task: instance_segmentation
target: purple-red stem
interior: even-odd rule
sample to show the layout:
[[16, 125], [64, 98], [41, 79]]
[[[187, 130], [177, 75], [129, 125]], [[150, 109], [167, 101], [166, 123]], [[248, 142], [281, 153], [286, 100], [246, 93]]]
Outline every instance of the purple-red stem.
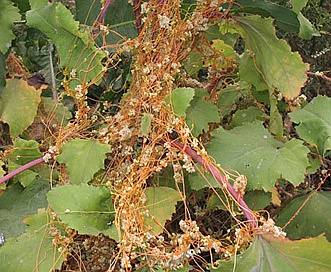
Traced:
[[[258, 225], [256, 220], [251, 210], [240, 196], [234, 189], [224, 176], [211, 164], [204, 160], [204, 159], [188, 146], [184, 146], [182, 143], [176, 142], [170, 142], [173, 146], [183, 151], [197, 162], [207, 169], [220, 184], [221, 186], [226, 187], [228, 191], [236, 201], [238, 201], [240, 207], [243, 212], [248, 220], [252, 228], [257, 227]], [[0, 184], [8, 180], [18, 174], [32, 167], [44, 162], [44, 158], [41, 157], [22, 166], [16, 169], [12, 172], [1, 178], [0, 179]]]
[[140, 0], [135, 0], [133, 1], [134, 5], [134, 10], [133, 8], [135, 15], [136, 21], [136, 25], [138, 36], [141, 33], [142, 29], [141, 19], [140, 8]]
[[177, 142], [171, 142], [172, 145], [181, 150], [191, 157], [197, 162], [207, 169], [220, 184], [221, 186], [226, 187], [228, 191], [236, 201], [238, 201], [240, 208], [243, 212], [248, 220], [252, 228], [254, 228], [258, 226], [257, 222], [251, 210], [247, 205], [243, 199], [243, 198], [239, 196], [239, 195], [228, 181], [213, 165], [207, 162], [199, 155], [193, 150], [189, 147], [185, 146], [181, 143]]
[[0, 184], [1, 184], [6, 181], [18, 174], [26, 170], [43, 162], [44, 162], [44, 159], [45, 158], [41, 157], [22, 166], [16, 169], [12, 172], [1, 178], [0, 179]]
[[307, 75], [316, 77], [320, 77], [325, 80], [329, 82], [331, 82], [331, 78], [324, 75], [325, 74], [319, 75], [320, 74], [313, 72], [308, 72], [310, 71], [306, 72]]
[[104, 19], [106, 13], [110, 5], [111, 4], [115, 1], [113, 0], [108, 0], [104, 6], [101, 13], [99, 18], [99, 22], [102, 23]]

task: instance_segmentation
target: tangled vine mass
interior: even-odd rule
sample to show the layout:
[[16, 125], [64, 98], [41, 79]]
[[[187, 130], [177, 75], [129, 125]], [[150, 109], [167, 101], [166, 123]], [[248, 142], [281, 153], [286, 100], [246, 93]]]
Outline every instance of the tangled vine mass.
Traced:
[[[132, 77], [131, 84], [117, 108], [116, 115], [99, 114], [102, 119], [102, 128], [91, 131], [94, 137], [103, 143], [110, 145], [112, 149], [107, 167], [107, 173], [101, 182], [112, 189], [115, 212], [115, 224], [120, 236], [118, 256], [112, 260], [110, 269], [115, 268], [119, 262], [122, 269], [131, 269], [133, 261], [139, 257], [140, 265], [159, 266], [168, 269], [179, 269], [194, 256], [201, 253], [214, 251], [226, 257], [230, 257], [252, 240], [250, 233], [253, 229], [257, 230], [257, 215], [252, 213], [248, 207], [239, 204], [245, 187], [244, 177], [227, 173], [209, 157], [200, 139], [193, 136], [183, 117], [176, 115], [167, 100], [171, 96], [174, 89], [180, 87], [203, 87], [213, 94], [225, 73], [210, 69], [208, 81], [203, 84], [189, 77], [181, 66], [193, 48], [199, 50], [205, 55], [219, 57], [219, 53], [214, 50], [206, 39], [205, 32], [210, 26], [228, 18], [227, 11], [220, 11], [220, 1], [200, 1], [192, 14], [188, 17], [183, 17], [180, 13], [181, 1], [158, 1], [154, 0], [141, 4], [141, 19], [143, 26], [138, 37], [132, 40], [127, 40], [117, 45], [105, 45], [100, 50], [107, 52], [108, 47], [116, 48], [116, 54], [108, 56], [107, 65], [116, 65], [121, 55], [126, 52], [133, 51]], [[146, 204], [145, 188], [150, 185], [151, 177], [169, 166], [173, 167], [173, 176], [184, 204], [187, 196], [179, 184], [185, 184], [184, 171], [191, 173], [197, 171], [196, 162], [200, 162], [206, 171], [210, 171], [220, 183], [227, 196], [233, 199], [243, 209], [249, 220], [244, 222], [237, 221], [238, 227], [234, 246], [201, 233], [195, 221], [191, 220], [188, 208], [184, 219], [180, 221], [180, 234], [169, 233], [165, 228], [163, 234], [159, 235], [145, 225], [144, 218], [151, 216]], [[72, 96], [77, 106], [75, 121], [62, 129], [56, 139], [59, 150], [64, 142], [77, 134], [81, 135], [96, 122], [90, 114], [91, 110], [87, 105], [87, 88], [92, 84], [83, 82], [72, 90], [69, 77], [67, 81], [65, 94]], [[147, 132], [142, 133], [141, 122], [145, 115], [150, 121]], [[99, 35], [107, 35], [108, 30], [100, 23], [94, 27], [100, 28]], [[233, 189], [227, 181], [230, 179], [237, 180], [237, 188]], [[104, 109], [115, 106], [104, 103]]]
[[[209, 263], [202, 258], [208, 258], [210, 264], [216, 266], [216, 259], [228, 260], [237, 254], [246, 251], [256, 234], [268, 232], [277, 237], [284, 237], [285, 233], [275, 225], [272, 219], [263, 217], [261, 213], [252, 211], [243, 200], [247, 183], [246, 177], [237, 172], [224, 170], [208, 153], [205, 146], [212, 132], [219, 124], [210, 124], [209, 129], [198, 136], [194, 136], [184, 117], [176, 112], [176, 105], [172, 98], [175, 89], [204, 89], [208, 91], [208, 101], [212, 104], [217, 104], [219, 89], [227, 85], [227, 77], [237, 70], [237, 62], [211, 45], [206, 32], [213, 26], [224, 23], [236, 29], [236, 21], [229, 12], [233, 3], [221, 0], [198, 0], [192, 12], [183, 13], [181, 0], [151, 0], [147, 2], [134, 1], [133, 5], [136, 16], [137, 38], [131, 39], [120, 36], [121, 41], [116, 44], [107, 44], [106, 37], [113, 32], [103, 21], [108, 5], [113, 1], [105, 1], [103, 8], [90, 30], [91, 44], [98, 39], [103, 41], [96, 54], [91, 54], [87, 71], [79, 71], [79, 64], [70, 70], [67, 66], [63, 71], [62, 85], [64, 89], [58, 100], [68, 96], [73, 99], [75, 106], [75, 118], [65, 126], [52, 130], [53, 137], [42, 160], [51, 163], [60, 153], [61, 148], [73, 138], [93, 139], [110, 147], [112, 151], [107, 154], [104, 173], [92, 180], [91, 185], [109, 188], [114, 206], [114, 219], [108, 225], [114, 227], [118, 240], [112, 254], [108, 255], [109, 271], [129, 271], [142, 269], [148, 267], [157, 267], [167, 270], [177, 270], [189, 263], [199, 267]], [[205, 234], [193, 218], [186, 190], [187, 174], [198, 173], [203, 177], [209, 172], [221, 189], [217, 191], [206, 177], [205, 181], [226, 209], [233, 223], [222, 238]], [[169, 172], [179, 194], [184, 216], [177, 221], [177, 233], [157, 221], [147, 204], [146, 188], [155, 186], [156, 175]], [[98, 84], [108, 71], [120, 65], [125, 54], [132, 54], [132, 60], [129, 85], [118, 102], [96, 101], [92, 104], [88, 96], [89, 90], [93, 84]], [[193, 79], [184, 68], [185, 63], [193, 51], [204, 57], [210, 63], [205, 80]], [[53, 228], [54, 244], [61, 245], [64, 255], [74, 250], [73, 237], [77, 234], [71, 230], [67, 230], [67, 238]], [[84, 240], [84, 246], [96, 250], [106, 243], [106, 237], [100, 236], [92, 243], [90, 238], [78, 238]], [[78, 74], [92, 74], [97, 65], [93, 61], [102, 55], [102, 71], [91, 80], [84, 80]], [[60, 174], [59, 183], [67, 184], [69, 180], [68, 174], [64, 166], [54, 162]], [[162, 228], [162, 233], [158, 232], [151, 226], [150, 221]], [[55, 221], [57, 214], [49, 212]], [[224, 64], [220, 70], [218, 63]], [[228, 8], [221, 8], [227, 3]]]

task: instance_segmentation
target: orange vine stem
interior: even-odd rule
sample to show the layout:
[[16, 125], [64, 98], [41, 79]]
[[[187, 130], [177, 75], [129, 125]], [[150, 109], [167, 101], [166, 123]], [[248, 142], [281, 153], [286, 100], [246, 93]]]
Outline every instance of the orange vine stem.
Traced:
[[204, 158], [199, 155], [193, 150], [188, 146], [184, 146], [182, 143], [178, 142], [171, 142], [171, 145], [183, 151], [210, 172], [220, 185], [227, 188], [228, 191], [235, 200], [238, 201], [240, 208], [243, 212], [248, 220], [252, 228], [257, 228], [258, 224], [257, 220], [256, 220], [252, 211], [247, 205], [243, 199], [239, 195], [228, 181], [211, 163], [207, 162]]

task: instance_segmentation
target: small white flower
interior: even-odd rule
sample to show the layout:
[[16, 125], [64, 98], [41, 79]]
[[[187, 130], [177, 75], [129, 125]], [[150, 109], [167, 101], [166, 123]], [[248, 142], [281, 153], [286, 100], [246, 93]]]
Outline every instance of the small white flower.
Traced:
[[53, 156], [49, 153], [46, 153], [43, 157], [44, 162], [49, 162], [49, 161], [52, 157]]
[[170, 18], [169, 18], [166, 16], [165, 15], [161, 15], [159, 14], [158, 16], [160, 27], [165, 29], [169, 29], [171, 28], [170, 23]]
[[71, 73], [70, 71], [70, 76], [74, 78], [75, 76], [76, 78], [76, 69], [72, 69]]

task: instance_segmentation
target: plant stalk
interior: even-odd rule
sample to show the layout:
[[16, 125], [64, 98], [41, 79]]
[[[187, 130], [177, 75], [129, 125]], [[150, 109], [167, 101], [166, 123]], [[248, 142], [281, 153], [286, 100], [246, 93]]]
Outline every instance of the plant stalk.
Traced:
[[258, 227], [258, 223], [252, 211], [247, 205], [243, 199], [243, 198], [239, 196], [238, 192], [236, 192], [232, 186], [224, 176], [210, 163], [204, 160], [204, 159], [188, 146], [184, 146], [182, 143], [176, 142], [171, 142], [171, 145], [183, 151], [210, 172], [220, 185], [226, 188], [233, 198], [239, 203], [239, 207], [243, 212], [248, 220], [251, 227], [254, 228]]
[[10, 173], [1, 178], [0, 179], [0, 184], [1, 184], [12, 178], [18, 174], [28, 169], [41, 163], [45, 161], [44, 158], [45, 157], [41, 157], [22, 166], [16, 169]]
[[141, 33], [142, 29], [142, 27], [140, 15], [140, 0], [135, 0], [133, 1], [134, 5], [134, 10], [133, 8], [135, 15], [136, 21], [136, 25], [138, 36]]
[[99, 22], [102, 23], [104, 19], [106, 13], [110, 5], [111, 4], [115, 1], [113, 0], [108, 0], [104, 6], [101, 13], [99, 18]]

